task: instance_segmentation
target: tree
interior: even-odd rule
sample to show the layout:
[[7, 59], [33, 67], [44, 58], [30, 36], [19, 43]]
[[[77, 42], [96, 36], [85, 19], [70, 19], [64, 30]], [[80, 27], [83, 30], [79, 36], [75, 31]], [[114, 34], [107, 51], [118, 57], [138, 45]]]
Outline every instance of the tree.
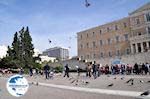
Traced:
[[12, 48], [13, 56], [12, 55], [13, 59], [19, 60], [20, 59], [19, 55], [20, 57], [19, 53], [20, 55], [19, 51], [19, 47], [20, 43], [18, 36], [18, 34], [17, 31], [14, 35], [14, 39], [12, 44]]
[[34, 49], [32, 42], [32, 39], [30, 35], [28, 27], [27, 27], [24, 33], [24, 36], [22, 40], [24, 45], [24, 58], [26, 63], [30, 65], [33, 65], [34, 61], [33, 59]]
[[11, 48], [9, 45], [8, 48], [7, 55], [4, 59], [3, 58], [0, 62], [1, 63], [5, 65], [7, 67], [23, 67], [28, 68], [26, 67], [32, 66], [34, 67], [38, 64], [36, 64], [34, 59], [33, 56], [34, 52], [34, 48], [32, 43], [32, 39], [30, 35], [29, 29], [28, 26], [25, 30], [24, 27], [18, 32], [20, 33], [16, 32], [14, 35], [13, 41], [12, 44]]

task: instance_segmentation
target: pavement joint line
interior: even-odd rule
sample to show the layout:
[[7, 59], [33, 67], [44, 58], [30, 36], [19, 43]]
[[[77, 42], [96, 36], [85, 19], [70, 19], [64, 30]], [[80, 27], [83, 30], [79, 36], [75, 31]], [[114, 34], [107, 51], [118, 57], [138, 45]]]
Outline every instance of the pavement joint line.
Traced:
[[93, 93], [105, 94], [110, 95], [124, 96], [129, 97], [135, 97], [139, 99], [139, 98], [142, 99], [140, 98], [146, 99], [150, 99], [150, 95], [143, 97], [145, 96], [140, 96], [141, 92], [142, 93], [144, 92], [131, 91], [117, 90], [104, 89], [90, 88], [77, 87], [69, 86], [61, 85], [51, 84], [38, 82], [34, 82], [34, 84], [38, 83], [38, 85], [50, 87], [62, 89], [64, 89], [76, 91], [88, 92]]

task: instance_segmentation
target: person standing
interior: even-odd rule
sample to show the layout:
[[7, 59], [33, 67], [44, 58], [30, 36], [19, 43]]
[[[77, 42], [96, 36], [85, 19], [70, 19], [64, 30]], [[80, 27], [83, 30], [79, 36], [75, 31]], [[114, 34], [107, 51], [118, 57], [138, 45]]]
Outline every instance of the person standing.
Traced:
[[146, 66], [148, 70], [149, 75], [150, 73], [150, 64], [146, 63]]
[[80, 76], [80, 67], [76, 65], [76, 68], [78, 76]]
[[21, 76], [23, 73], [23, 68], [21, 66], [19, 73]]
[[97, 77], [97, 66], [95, 60], [94, 63], [92, 67], [94, 79], [98, 78]]
[[33, 71], [32, 67], [29, 67], [29, 72], [30, 76], [33, 76]]
[[50, 68], [47, 63], [44, 67], [45, 77], [47, 79], [49, 79], [49, 72]]
[[86, 70], [86, 75], [87, 77], [91, 77], [92, 64], [91, 63], [87, 65]]
[[136, 74], [139, 74], [139, 67], [137, 63], [135, 63], [134, 68]]
[[66, 75], [69, 79], [69, 68], [67, 63], [65, 66], [65, 70], [63, 71], [65, 71], [64, 78]]

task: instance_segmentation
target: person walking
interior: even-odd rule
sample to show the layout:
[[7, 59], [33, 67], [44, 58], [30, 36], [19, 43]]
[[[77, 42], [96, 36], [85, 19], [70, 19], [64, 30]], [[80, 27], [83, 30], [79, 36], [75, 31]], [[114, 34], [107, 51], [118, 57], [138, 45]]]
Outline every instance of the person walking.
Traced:
[[69, 79], [69, 68], [67, 63], [65, 66], [65, 70], [63, 71], [65, 71], [64, 78], [66, 75]]
[[80, 67], [76, 65], [76, 68], [78, 76], [80, 76]]
[[49, 79], [49, 72], [50, 68], [47, 63], [44, 67], [45, 77], [47, 79]]
[[95, 60], [94, 63], [92, 67], [94, 79], [98, 78], [97, 77], [97, 66]]

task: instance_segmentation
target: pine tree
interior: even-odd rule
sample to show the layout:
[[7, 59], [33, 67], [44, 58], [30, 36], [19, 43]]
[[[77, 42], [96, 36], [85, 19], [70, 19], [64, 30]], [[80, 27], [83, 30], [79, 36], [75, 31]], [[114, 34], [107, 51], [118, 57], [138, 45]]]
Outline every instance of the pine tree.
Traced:
[[7, 48], [8, 49], [7, 52], [7, 56], [5, 57], [12, 57], [13, 56], [12, 51], [12, 50], [9, 45]]
[[33, 64], [33, 60], [34, 48], [32, 43], [32, 39], [30, 35], [29, 28], [27, 27], [24, 33], [23, 44], [24, 42], [24, 48], [25, 56], [24, 54], [25, 61], [28, 65], [29, 66]]
[[17, 60], [15, 59], [19, 60], [20, 56], [19, 58], [20, 54], [19, 56], [19, 48], [20, 42], [19, 41], [18, 34], [17, 31], [14, 35], [14, 39], [12, 44], [13, 58], [13, 59]]
[[14, 35], [14, 38], [12, 43], [12, 47], [8, 46], [7, 56], [5, 60], [9, 60], [10, 61], [5, 61], [8, 65], [9, 66], [20, 67], [24, 67], [26, 68], [30, 66], [34, 66], [35, 64], [35, 62], [33, 58], [34, 50], [33, 44], [32, 43], [32, 39], [30, 35], [29, 29], [28, 26], [25, 30], [24, 27], [18, 32], [20, 33], [16, 32]]
[[19, 32], [19, 43], [20, 41], [19, 48], [19, 58], [21, 67], [23, 67], [25, 63], [24, 58], [24, 26]]

